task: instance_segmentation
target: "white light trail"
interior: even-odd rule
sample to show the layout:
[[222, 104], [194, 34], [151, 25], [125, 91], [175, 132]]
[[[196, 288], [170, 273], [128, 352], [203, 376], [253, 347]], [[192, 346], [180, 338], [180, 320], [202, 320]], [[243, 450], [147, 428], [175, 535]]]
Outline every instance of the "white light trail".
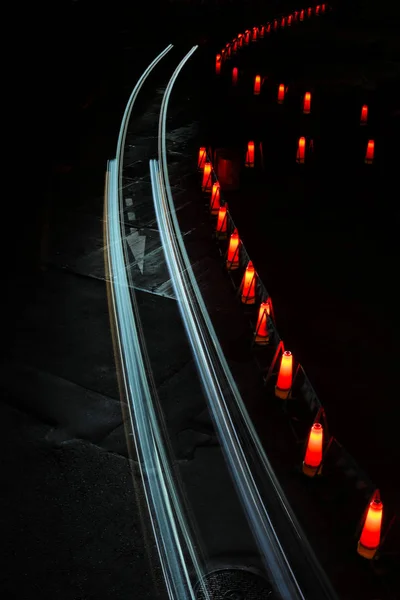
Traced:
[[[124, 220], [119, 218], [123, 207], [121, 199], [123, 154], [129, 119], [136, 99], [142, 86], [150, 73], [158, 63], [171, 49], [171, 44], [151, 63], [138, 81], [128, 102], [123, 119], [118, 142], [116, 160], [109, 161], [106, 185], [105, 217], [107, 241], [108, 263], [110, 267], [112, 308], [114, 313], [118, 343], [131, 423], [149, 512], [169, 597], [173, 600], [196, 600], [189, 572], [194, 572], [199, 580], [203, 580], [203, 575], [176, 488], [160, 430], [149, 385], [144, 357], [147, 356], [140, 336], [141, 328], [134, 294], [130, 294], [121, 234], [121, 224]], [[191, 566], [187, 564], [180, 538], [182, 534], [191, 559]], [[209, 594], [204, 590], [206, 599]]]

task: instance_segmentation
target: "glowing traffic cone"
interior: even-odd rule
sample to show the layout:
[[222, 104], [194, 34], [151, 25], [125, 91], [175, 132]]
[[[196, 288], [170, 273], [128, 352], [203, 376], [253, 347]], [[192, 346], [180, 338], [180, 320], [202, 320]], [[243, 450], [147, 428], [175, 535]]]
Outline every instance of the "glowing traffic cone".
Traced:
[[361, 110], [360, 125], [366, 125], [368, 120], [368, 107], [367, 105], [363, 105]]
[[241, 296], [241, 300], [243, 304], [255, 304], [257, 275], [253, 265], [252, 261], [249, 261], [245, 272], [243, 278], [241, 285], [241, 289], [242, 293]]
[[259, 95], [260, 93], [261, 83], [261, 79], [260, 75], [256, 75], [255, 77], [254, 86], [254, 95]]
[[220, 205], [220, 186], [219, 182], [215, 182], [212, 187], [211, 197], [210, 202], [210, 209], [211, 215], [217, 215], [219, 211]]
[[285, 17], [282, 17], [281, 22], [281, 28], [284, 28], [286, 23], [286, 21]]
[[248, 45], [250, 41], [250, 32], [251, 31], [247, 30], [245, 32], [245, 45]]
[[300, 13], [299, 19], [301, 22], [304, 21], [304, 10], [301, 10]]
[[275, 395], [280, 398], [286, 400], [290, 392], [292, 385], [292, 355], [290, 351], [284, 351], [282, 355], [280, 368], [277, 381], [275, 388]]
[[233, 53], [236, 54], [238, 49], [238, 40], [236, 39], [234, 40], [233, 41]]
[[235, 229], [230, 237], [229, 245], [228, 249], [226, 265], [228, 270], [235, 270], [239, 268], [239, 261], [240, 255], [239, 257], [240, 240], [239, 235], [237, 229]]
[[278, 20], [276, 19], [274, 19], [273, 24], [273, 29], [276, 31], [278, 27]]
[[321, 6], [321, 12], [324, 13], [325, 11], [326, 6], [324, 2]]
[[307, 447], [303, 463], [303, 473], [308, 476], [312, 477], [321, 472], [321, 467], [323, 452], [323, 426], [319, 423], [314, 423], [311, 428], [307, 445]]
[[200, 147], [198, 157], [198, 161], [197, 165], [199, 170], [203, 170], [206, 162], [207, 155], [206, 148], [204, 147]]
[[315, 12], [316, 16], [319, 16], [320, 12], [320, 5], [317, 5], [315, 9]]
[[263, 39], [265, 34], [265, 27], [264, 25], [260, 27], [260, 38]]
[[202, 184], [202, 190], [203, 192], [207, 192], [211, 191], [212, 187], [212, 167], [211, 162], [205, 162], [204, 166]]
[[241, 32], [238, 36], [239, 42], [239, 46], [240, 48], [243, 47], [244, 43], [244, 37], [242, 33]]
[[283, 103], [285, 94], [285, 89], [284, 84], [280, 84], [278, 90], [278, 103], [281, 104]]
[[289, 15], [288, 18], [287, 23], [288, 27], [290, 27], [292, 23], [292, 17], [293, 19], [292, 15]]
[[369, 559], [373, 559], [380, 545], [383, 510], [383, 505], [379, 497], [379, 493], [378, 490], [369, 505], [366, 517], [358, 544], [357, 551], [362, 557]]
[[252, 168], [254, 168], [255, 160], [255, 148], [254, 141], [249, 141], [248, 144], [247, 153], [246, 151], [245, 167]]
[[312, 15], [312, 9], [310, 6], [307, 10], [307, 16], [310, 18]]
[[266, 32], [269, 33], [270, 33], [271, 29], [271, 25], [269, 22], [266, 27]]
[[238, 71], [237, 67], [234, 67], [232, 71], [232, 85], [236, 86], [238, 81]]
[[257, 41], [258, 37], [258, 29], [257, 27], [253, 27], [252, 34], [252, 41], [255, 42]]
[[257, 322], [255, 333], [254, 343], [261, 345], [265, 345], [269, 344], [268, 319], [269, 314], [270, 316], [270, 305], [268, 301], [265, 301], [260, 304]]
[[303, 113], [306, 114], [310, 114], [311, 98], [311, 94], [310, 92], [306, 92], [304, 96], [303, 105]]
[[219, 75], [221, 71], [221, 54], [217, 54], [216, 57], [216, 74]]
[[227, 206], [226, 202], [224, 206], [220, 206], [218, 213], [218, 215], [216, 227], [216, 235], [218, 239], [226, 239], [227, 235], [227, 212], [228, 204]]
[[368, 164], [372, 164], [374, 159], [374, 140], [369, 140], [367, 146], [367, 148], [365, 158], [365, 163]]
[[298, 142], [298, 146], [296, 158], [296, 162], [300, 164], [304, 164], [305, 162], [305, 137], [300, 137]]

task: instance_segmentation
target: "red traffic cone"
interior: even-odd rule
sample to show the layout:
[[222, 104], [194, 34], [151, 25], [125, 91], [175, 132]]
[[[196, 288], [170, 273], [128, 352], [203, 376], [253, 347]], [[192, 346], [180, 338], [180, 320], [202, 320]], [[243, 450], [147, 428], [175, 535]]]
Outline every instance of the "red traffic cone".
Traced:
[[275, 388], [275, 395], [282, 399], [287, 399], [291, 389], [292, 385], [292, 374], [293, 366], [292, 353], [289, 351], [284, 351], [281, 359], [281, 363]]
[[373, 559], [380, 545], [383, 510], [383, 505], [379, 497], [379, 492], [377, 491], [369, 505], [358, 544], [357, 552], [366, 559]]

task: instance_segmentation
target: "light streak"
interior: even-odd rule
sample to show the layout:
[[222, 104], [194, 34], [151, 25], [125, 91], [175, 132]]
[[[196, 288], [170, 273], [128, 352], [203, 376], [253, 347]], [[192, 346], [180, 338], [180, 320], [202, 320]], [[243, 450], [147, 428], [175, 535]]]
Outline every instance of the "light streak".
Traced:
[[[138, 81], [127, 104], [122, 123], [118, 142], [116, 159], [108, 162], [106, 185], [105, 215], [107, 243], [108, 263], [112, 280], [110, 288], [115, 321], [117, 344], [121, 358], [122, 376], [127, 397], [129, 413], [135, 445], [137, 450], [146, 499], [168, 593], [171, 600], [195, 600], [195, 595], [190, 577], [189, 570], [194, 570], [198, 579], [202, 580], [203, 574], [189, 532], [174, 482], [161, 434], [147, 377], [146, 368], [139, 336], [141, 329], [134, 297], [130, 295], [129, 285], [126, 271], [120, 221], [123, 153], [129, 119], [136, 99], [147, 77], [157, 64], [172, 49], [171, 44], [151, 63]], [[188, 568], [179, 534], [183, 536], [192, 561], [192, 568]]]

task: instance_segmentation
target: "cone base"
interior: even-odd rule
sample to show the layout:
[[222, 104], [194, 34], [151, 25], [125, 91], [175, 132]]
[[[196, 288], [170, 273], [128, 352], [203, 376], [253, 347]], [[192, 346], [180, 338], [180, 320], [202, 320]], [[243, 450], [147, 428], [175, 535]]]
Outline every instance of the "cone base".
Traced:
[[306, 465], [303, 461], [303, 468], [302, 466], [303, 474], [304, 474], [309, 477], [313, 477], [321, 474], [321, 466], [314, 467], [309, 465]]
[[360, 541], [358, 543], [357, 550], [358, 554], [363, 557], [370, 560], [374, 558], [378, 548], [368, 548], [362, 545]]
[[222, 240], [228, 239], [227, 238], [227, 233], [225, 232], [218, 232], [217, 230], [216, 235], [217, 239]]
[[255, 304], [255, 297], [250, 297], [242, 296], [241, 300], [243, 304], [250, 305], [251, 305]]
[[268, 345], [270, 342], [269, 335], [266, 336], [256, 335], [254, 341], [255, 344], [260, 345]]
[[283, 390], [275, 386], [275, 396], [281, 399], [286, 400], [288, 397], [291, 390], [290, 389], [286, 390]]
[[227, 260], [226, 266], [229, 271], [236, 270], [239, 268], [239, 263], [232, 263], [228, 261]]

